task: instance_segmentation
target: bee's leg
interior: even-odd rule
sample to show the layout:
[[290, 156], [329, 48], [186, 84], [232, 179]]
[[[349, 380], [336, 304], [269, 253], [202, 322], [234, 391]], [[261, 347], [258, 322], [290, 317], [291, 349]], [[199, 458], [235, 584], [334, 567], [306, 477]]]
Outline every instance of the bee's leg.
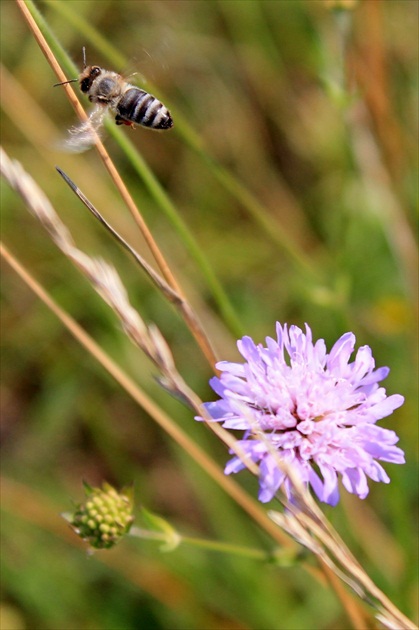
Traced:
[[135, 129], [135, 127], [134, 123], [125, 119], [118, 114], [115, 117], [115, 121], [117, 125], [121, 125], [123, 124], [129, 126], [134, 129]]

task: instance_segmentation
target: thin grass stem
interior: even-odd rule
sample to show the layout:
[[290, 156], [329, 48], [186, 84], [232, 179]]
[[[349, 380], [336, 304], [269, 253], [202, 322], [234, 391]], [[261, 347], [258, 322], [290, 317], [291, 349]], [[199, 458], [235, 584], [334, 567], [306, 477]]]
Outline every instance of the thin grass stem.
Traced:
[[[179, 294], [183, 294], [168, 265], [137, 207], [105, 148], [99, 139], [97, 138], [96, 147], [104, 164], [143, 235], [154, 257], [169, 285]], [[29, 27], [56, 74], [60, 82], [65, 82], [66, 78], [45, 38], [42, 33], [28, 7], [35, 11], [34, 3], [29, 0], [26, 3], [22, 0], [16, 0], [18, 6]], [[85, 122], [88, 118], [85, 112], [70, 85], [62, 85], [79, 118]]]
[[[111, 133], [117, 137], [122, 147], [131, 149], [127, 154], [131, 159], [135, 159], [134, 166], [139, 174], [144, 180], [155, 200], [173, 223], [185, 240], [188, 247], [202, 271], [213, 293], [214, 299], [227, 324], [234, 336], [238, 337], [243, 334], [242, 326], [224, 290], [215, 275], [201, 248], [199, 247], [160, 185], [145, 163], [133, 149], [128, 140], [112, 126]], [[167, 281], [173, 289], [184, 297], [183, 291], [171, 271], [135, 203], [113, 163], [102, 142], [98, 139], [96, 143], [96, 147], [103, 162], [144, 237], [162, 272]], [[50, 31], [31, 0], [16, 0], [37, 41], [55, 72], [60, 82], [66, 81], [66, 77], [62, 72], [45, 37], [50, 37]], [[87, 120], [87, 116], [80, 104], [71, 86], [67, 84], [63, 87], [79, 118], [83, 121]], [[38, 19], [40, 25], [45, 31], [43, 35], [37, 23]]]

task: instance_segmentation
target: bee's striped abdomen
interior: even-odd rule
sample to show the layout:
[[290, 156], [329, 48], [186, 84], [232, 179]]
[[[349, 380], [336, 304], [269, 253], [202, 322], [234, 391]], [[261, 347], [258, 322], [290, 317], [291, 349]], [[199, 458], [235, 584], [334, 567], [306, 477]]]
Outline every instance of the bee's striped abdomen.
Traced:
[[173, 125], [173, 121], [169, 111], [160, 101], [150, 94], [135, 87], [130, 87], [122, 96], [116, 108], [117, 112], [116, 120], [117, 124], [121, 124], [124, 120], [139, 124], [154, 129], [170, 129]]

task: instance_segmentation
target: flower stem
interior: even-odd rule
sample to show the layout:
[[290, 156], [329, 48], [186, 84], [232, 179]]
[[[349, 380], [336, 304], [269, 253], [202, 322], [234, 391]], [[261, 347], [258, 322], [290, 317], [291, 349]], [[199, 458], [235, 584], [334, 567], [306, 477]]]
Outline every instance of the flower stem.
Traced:
[[[176, 537], [177, 545], [183, 544], [202, 549], [245, 558], [266, 562], [273, 562], [281, 566], [288, 566], [295, 563], [301, 556], [301, 549], [280, 548], [270, 551], [223, 542], [188, 536], [181, 535], [176, 532]], [[173, 536], [164, 532], [155, 531], [133, 526], [129, 531], [128, 536], [149, 540], [159, 541], [163, 543], [170, 543]]]

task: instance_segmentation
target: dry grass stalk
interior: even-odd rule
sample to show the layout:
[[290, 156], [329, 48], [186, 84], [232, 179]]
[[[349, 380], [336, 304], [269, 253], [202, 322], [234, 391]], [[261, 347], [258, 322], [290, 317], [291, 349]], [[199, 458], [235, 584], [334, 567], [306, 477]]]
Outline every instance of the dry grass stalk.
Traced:
[[161, 375], [160, 382], [170, 393], [184, 401], [198, 415], [203, 417], [213, 432], [244, 461], [253, 474], [258, 474], [258, 469], [242, 451], [230, 434], [218, 424], [212, 422], [202, 406], [202, 402], [188, 386], [176, 369], [170, 349], [157, 327], [146, 325], [138, 313], [130, 304], [127, 293], [115, 269], [110, 265], [101, 259], [93, 259], [77, 248], [68, 230], [59, 218], [47, 197], [31, 177], [16, 160], [10, 160], [4, 150], [0, 148], [1, 172], [12, 187], [21, 195], [29, 210], [42, 224], [58, 247], [77, 267], [88, 279], [94, 288], [117, 315], [127, 336], [144, 352], [160, 371]]
[[[177, 295], [181, 296], [186, 308], [191, 315], [193, 310], [188, 306], [183, 290], [174, 276], [166, 260], [120, 175], [105, 147], [98, 136], [95, 146], [115, 185], [139, 228], [167, 283]], [[23, 0], [16, 0], [18, 6], [29, 27], [60, 82], [65, 82], [67, 79], [52, 51]], [[202, 326], [198, 324], [197, 318], [190, 317], [191, 322], [195, 321], [196, 325], [191, 327], [191, 331], [213, 370], [217, 359], [207, 337], [203, 332]], [[88, 118], [75, 93], [71, 86], [67, 83], [63, 87], [72, 105], [81, 121], [86, 122]]]
[[[167, 281], [179, 294], [181, 292], [180, 288], [143, 218], [104, 146], [98, 137], [96, 147], [101, 158], [128, 208], [141, 231], [155, 259]], [[67, 79], [60, 67], [56, 58], [23, 0], [16, 0], [18, 6], [29, 27], [38, 43], [41, 49], [57, 76], [59, 82], [65, 82]], [[88, 118], [75, 93], [69, 84], [63, 86], [72, 105], [81, 121], [86, 122]]]
[[93, 215], [131, 255], [146, 273], [155, 285], [163, 294], [178, 310], [196, 339], [199, 342], [204, 354], [210, 361], [213, 368], [216, 358], [215, 354], [210, 341], [203, 328], [196, 314], [190, 305], [183, 297], [170, 287], [163, 277], [155, 271], [137, 251], [109, 224], [103, 216], [87, 198], [73, 181], [61, 169], [57, 167], [59, 173], [77, 196]]

